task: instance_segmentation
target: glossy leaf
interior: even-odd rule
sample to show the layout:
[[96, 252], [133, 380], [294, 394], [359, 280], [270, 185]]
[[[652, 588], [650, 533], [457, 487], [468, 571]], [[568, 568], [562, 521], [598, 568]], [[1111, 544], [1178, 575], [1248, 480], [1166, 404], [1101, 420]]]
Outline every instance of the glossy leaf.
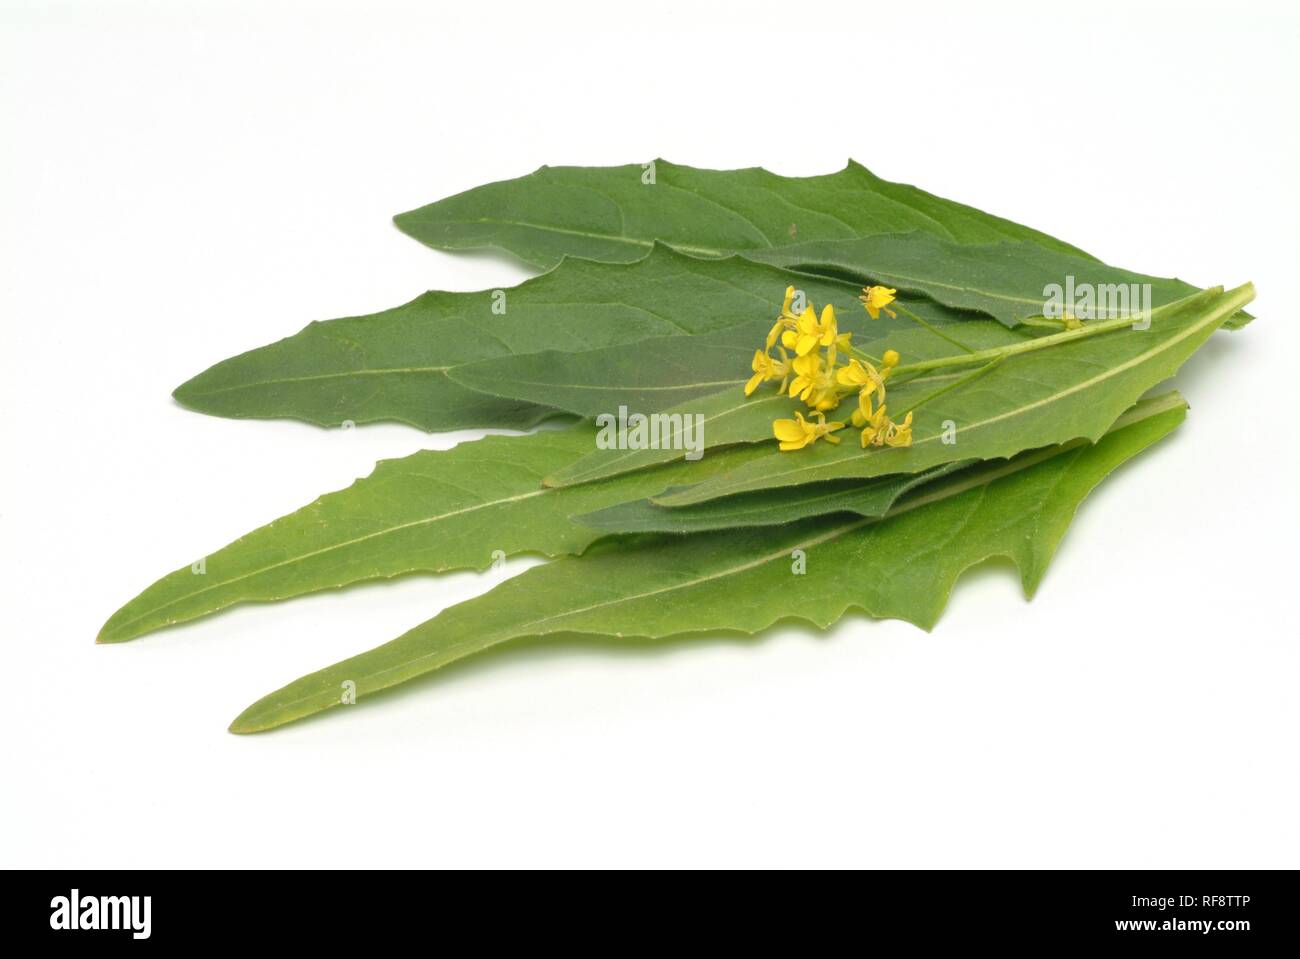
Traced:
[[[798, 618], [824, 628], [854, 608], [878, 618], [900, 618], [928, 628], [938, 619], [953, 585], [964, 570], [991, 557], [1006, 556], [1018, 566], [1026, 595], [1033, 594], [1080, 501], [1108, 472], [1172, 430], [1185, 416], [1182, 399], [1172, 395], [1139, 405], [1099, 444], [1078, 446], [1020, 470], [963, 487], [959, 473], [933, 484], [883, 520], [824, 517], [776, 528], [762, 527], [595, 547], [588, 556], [561, 560], [528, 570], [482, 596], [450, 608], [392, 642], [295, 681], [248, 707], [230, 727], [236, 733], [260, 732], [332, 708], [341, 702], [343, 689], [354, 689], [359, 701], [472, 654], [513, 639], [575, 633], [611, 637], [660, 637], [719, 630], [754, 634], [780, 620]], [[806, 573], [792, 576], [792, 551], [803, 550]]]

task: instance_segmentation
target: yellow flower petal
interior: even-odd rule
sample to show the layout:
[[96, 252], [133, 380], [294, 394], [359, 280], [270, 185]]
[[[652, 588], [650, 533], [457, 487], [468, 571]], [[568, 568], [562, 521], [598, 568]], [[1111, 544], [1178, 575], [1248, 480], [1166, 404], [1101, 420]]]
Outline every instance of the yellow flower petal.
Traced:
[[801, 422], [791, 419], [778, 419], [773, 422], [773, 429], [774, 437], [784, 442], [803, 441], [806, 436], [805, 429]]
[[841, 385], [852, 386], [861, 386], [873, 381], [871, 377], [858, 359], [852, 359], [848, 365], [837, 372], [837, 380]]

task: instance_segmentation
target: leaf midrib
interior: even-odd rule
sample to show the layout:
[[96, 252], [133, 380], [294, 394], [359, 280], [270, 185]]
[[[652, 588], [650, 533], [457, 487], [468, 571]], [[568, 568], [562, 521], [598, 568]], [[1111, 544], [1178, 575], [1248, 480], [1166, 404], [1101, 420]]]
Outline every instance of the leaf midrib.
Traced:
[[702, 387], [719, 386], [733, 386], [747, 381], [741, 378], [719, 381], [713, 381], [667, 385], [631, 385], [607, 384], [542, 382], [518, 379], [511, 376], [511, 382], [520, 385], [542, 387], [553, 389], [580, 389], [604, 391], [623, 389], [628, 392], [679, 391]]
[[256, 380], [210, 389], [194, 390], [194, 395], [210, 395], [269, 386], [343, 378], [364, 376], [439, 373], [445, 373], [454, 367], [448, 366], [430, 366], [424, 367], [390, 368], [374, 368], [317, 374], [295, 377], [286, 377]]
[[[455, 225], [466, 226], [478, 223], [489, 223], [499, 225], [517, 227], [612, 242], [619, 242], [644, 248], [653, 248], [657, 239], [644, 240], [624, 235], [603, 233], [534, 223], [527, 221], [486, 217], [480, 217], [472, 220], [441, 219], [437, 222], [443, 225]], [[729, 249], [725, 250], [666, 241], [661, 241], [677, 250], [709, 257], [719, 257], [739, 251]]]
[[485, 508], [523, 500], [554, 490], [543, 487], [536, 490], [514, 496], [501, 498], [392, 526], [309, 552], [292, 556], [280, 561], [204, 587], [153, 607], [117, 625], [114, 631], [119, 632], [136, 623], [180, 603], [192, 600], [207, 593], [272, 571], [287, 565], [304, 562], [324, 554], [404, 530], [430, 524]]

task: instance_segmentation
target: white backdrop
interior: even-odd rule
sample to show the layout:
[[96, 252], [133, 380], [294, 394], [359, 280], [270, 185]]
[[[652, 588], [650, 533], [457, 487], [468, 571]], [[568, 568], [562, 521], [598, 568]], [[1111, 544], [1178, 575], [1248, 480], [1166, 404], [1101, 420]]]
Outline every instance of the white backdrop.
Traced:
[[[4, 650], [0, 864], [33, 866], [736, 865], [1250, 867], [1300, 865], [1297, 817], [1296, 372], [1298, 21], [1292, 4], [1039, 4], [688, 3], [588, 4], [0, 2], [0, 311], [5, 467], [0, 473], [0, 583]], [[1003, 565], [969, 573], [935, 632], [853, 618], [824, 635], [798, 628], [628, 650], [537, 645], [498, 652], [344, 713], [251, 738], [224, 732], [241, 708], [286, 681], [388, 639], [518, 570], [412, 579], [233, 612], [116, 647], [92, 643], [105, 617], [159, 575], [370, 471], [374, 461], [477, 436], [423, 434], [397, 425], [328, 432], [295, 422], [238, 422], [189, 413], [171, 402], [170, 389], [217, 360], [294, 332], [311, 320], [386, 309], [428, 288], [479, 289], [515, 283], [527, 272], [497, 256], [450, 256], [423, 248], [390, 225], [392, 213], [541, 165], [637, 163], [655, 156], [716, 169], [760, 164], [790, 176], [832, 172], [851, 155], [877, 172], [1036, 226], [1125, 267], [1207, 283], [1257, 282], [1256, 323], [1242, 334], [1218, 334], [1177, 379], [1192, 413], [1178, 434], [1110, 478], [1088, 499], [1032, 605]]]

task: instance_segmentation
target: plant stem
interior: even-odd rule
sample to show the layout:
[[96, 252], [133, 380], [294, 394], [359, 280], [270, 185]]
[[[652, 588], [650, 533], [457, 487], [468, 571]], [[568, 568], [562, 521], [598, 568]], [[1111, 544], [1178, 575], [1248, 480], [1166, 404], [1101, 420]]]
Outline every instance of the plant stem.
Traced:
[[868, 362], [874, 367], [880, 367], [883, 361], [849, 344], [848, 352], [850, 356]]
[[953, 337], [946, 334], [924, 320], [901, 304], [896, 301], [892, 305], [901, 313], [931, 333], [969, 353], [976, 353], [974, 349]]
[[904, 411], [904, 415], [917, 409], [924, 404], [954, 389], [967, 385], [983, 376], [1003, 362], [1006, 356], [1000, 356], [983, 366], [963, 376], [959, 377], [950, 383], [931, 392], [913, 403]]
[[955, 366], [966, 366], [1051, 347], [1059, 344], [1132, 326], [1135, 321], [1134, 317], [1122, 317], [1088, 325], [1080, 329], [1066, 331], [1017, 343], [956, 356], [942, 357], [896, 367], [895, 375]]

